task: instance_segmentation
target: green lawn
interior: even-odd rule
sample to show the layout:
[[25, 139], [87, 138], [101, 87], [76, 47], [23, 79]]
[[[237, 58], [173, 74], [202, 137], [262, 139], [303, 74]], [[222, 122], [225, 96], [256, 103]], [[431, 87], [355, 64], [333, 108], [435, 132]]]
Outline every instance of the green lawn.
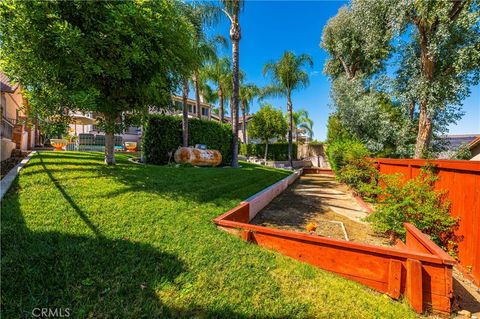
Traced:
[[242, 200], [286, 176], [287, 172], [242, 163], [243, 169], [215, 168], [180, 168], [136, 165], [128, 162], [126, 155], [117, 155], [118, 164], [114, 167], [103, 166], [101, 153], [43, 152], [34, 156], [2, 203], [1, 218], [2, 277], [1, 302], [3, 318], [29, 317], [34, 307], [71, 308], [72, 317], [89, 318], [170, 318], [174, 317], [221, 318], [405, 318], [416, 316], [404, 302], [396, 302], [363, 286], [236, 238], [216, 228], [211, 219], [237, 205]]

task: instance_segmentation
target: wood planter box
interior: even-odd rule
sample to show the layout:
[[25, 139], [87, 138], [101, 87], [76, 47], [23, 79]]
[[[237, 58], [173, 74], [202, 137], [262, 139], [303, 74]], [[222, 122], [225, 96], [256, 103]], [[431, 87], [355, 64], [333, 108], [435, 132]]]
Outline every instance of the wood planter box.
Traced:
[[256, 214], [298, 177], [303, 172], [300, 170], [286, 178], [251, 197], [231, 210], [214, 219], [218, 227], [240, 237], [245, 240], [267, 248], [275, 250], [296, 259], [335, 273], [387, 294], [396, 300], [404, 293], [414, 310], [420, 313], [427, 310], [432, 310], [439, 313], [449, 314], [451, 310], [451, 300], [453, 292], [452, 279], [452, 270], [455, 260], [433, 243], [430, 239], [411, 224], [405, 223], [407, 233], [406, 244], [400, 243], [395, 247], [384, 247], [333, 239], [302, 233], [275, 229], [249, 224]]

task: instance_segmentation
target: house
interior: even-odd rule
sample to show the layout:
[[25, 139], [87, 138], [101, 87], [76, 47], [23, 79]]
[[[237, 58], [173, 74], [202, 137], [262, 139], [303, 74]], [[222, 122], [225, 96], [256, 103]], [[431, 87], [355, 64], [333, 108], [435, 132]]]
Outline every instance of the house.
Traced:
[[12, 84], [11, 80], [7, 77], [4, 73], [0, 72], [0, 85], [1, 99], [0, 103], [1, 111], [1, 161], [8, 159], [11, 155], [14, 149], [18, 149], [24, 151], [32, 149], [39, 141], [40, 136], [38, 126], [33, 123], [29, 123], [28, 116], [29, 105], [22, 93], [22, 87], [18, 84]]
[[472, 142], [480, 137], [480, 134], [462, 134], [458, 135], [446, 135], [442, 136], [435, 142], [436, 146], [443, 150], [436, 154], [437, 159], [448, 159], [455, 158], [458, 152], [462, 146], [469, 146]]
[[480, 136], [479, 136], [468, 144], [468, 147], [471, 153], [472, 157], [470, 160], [480, 161]]
[[[174, 107], [173, 109], [155, 110], [150, 111], [151, 114], [164, 114], [169, 115], [182, 116], [183, 112], [183, 100], [181, 96], [173, 95], [172, 100]], [[124, 133], [120, 134], [124, 142], [139, 142], [142, 134], [142, 127], [132, 126], [125, 129]], [[201, 119], [208, 120], [219, 121], [219, 117], [212, 114], [212, 105], [201, 101]], [[84, 133], [103, 134], [103, 132], [95, 125], [77, 126], [77, 133]], [[188, 111], [188, 118], [198, 118], [195, 100], [189, 98], [187, 99]], [[74, 113], [77, 115], [82, 115], [91, 118], [96, 118], [95, 114], [91, 113], [84, 113], [86, 114]], [[70, 133], [73, 133], [74, 128], [74, 124], [70, 124]]]
[[246, 133], [244, 138], [243, 127], [243, 116], [240, 116], [239, 119], [239, 125], [238, 136], [242, 143], [251, 143], [256, 144], [260, 142], [255, 139], [251, 139], [248, 135], [248, 127], [253, 117], [253, 115], [249, 115], [251, 114], [245, 116], [245, 124], [246, 122], [245, 129]]

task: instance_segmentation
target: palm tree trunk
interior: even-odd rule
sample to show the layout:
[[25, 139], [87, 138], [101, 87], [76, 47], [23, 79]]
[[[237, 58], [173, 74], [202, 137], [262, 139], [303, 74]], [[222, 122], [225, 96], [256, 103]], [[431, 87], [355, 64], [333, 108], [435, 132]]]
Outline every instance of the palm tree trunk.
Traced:
[[232, 128], [233, 134], [232, 143], [233, 153], [231, 166], [237, 169], [238, 165], [238, 127], [239, 121], [238, 116], [239, 104], [239, 43], [241, 36], [240, 30], [240, 26], [238, 20], [238, 15], [234, 14], [230, 29], [230, 36], [232, 43], [232, 55], [233, 73], [233, 77], [232, 108]]
[[199, 72], [195, 71], [193, 77], [194, 86], [195, 92], [195, 101], [197, 117], [200, 119], [201, 119], [201, 112], [200, 95], [198, 79], [198, 73]]
[[182, 99], [183, 104], [182, 119], [182, 146], [184, 147], [188, 147], [188, 106], [187, 101], [189, 90], [188, 79], [184, 77], [183, 83], [182, 94], [183, 92]]
[[243, 143], [247, 144], [246, 136], [247, 138], [246, 131], [246, 116], [245, 112], [246, 108], [245, 106], [245, 102], [242, 102], [242, 127]]
[[115, 122], [116, 116], [114, 116], [110, 114], [104, 114], [106, 124], [105, 139], [105, 156], [104, 161], [106, 165], [115, 165], [114, 146], [114, 133], [113, 128], [115, 124]]
[[219, 102], [219, 113], [220, 123], [223, 123], [224, 121], [224, 102], [223, 91], [221, 87], [220, 86], [218, 90]]
[[293, 169], [292, 147], [293, 148], [292, 144], [293, 134], [293, 114], [291, 98], [291, 92], [289, 91], [287, 95], [287, 109], [289, 121], [288, 140], [288, 160], [290, 164], [290, 165]]

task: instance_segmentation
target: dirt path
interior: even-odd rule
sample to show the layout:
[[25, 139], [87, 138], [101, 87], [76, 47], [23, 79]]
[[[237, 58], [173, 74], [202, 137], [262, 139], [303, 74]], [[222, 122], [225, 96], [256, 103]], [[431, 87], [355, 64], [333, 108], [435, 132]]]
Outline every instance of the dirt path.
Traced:
[[384, 246], [389, 245], [388, 238], [376, 235], [368, 224], [362, 220], [367, 214], [348, 191], [347, 187], [335, 181], [333, 176], [318, 174], [305, 174], [261, 211], [250, 223], [280, 229], [306, 232], [306, 225], [311, 221], [318, 225], [316, 233], [322, 236], [338, 239], [346, 239], [340, 221], [344, 225], [348, 239], [352, 241]]

